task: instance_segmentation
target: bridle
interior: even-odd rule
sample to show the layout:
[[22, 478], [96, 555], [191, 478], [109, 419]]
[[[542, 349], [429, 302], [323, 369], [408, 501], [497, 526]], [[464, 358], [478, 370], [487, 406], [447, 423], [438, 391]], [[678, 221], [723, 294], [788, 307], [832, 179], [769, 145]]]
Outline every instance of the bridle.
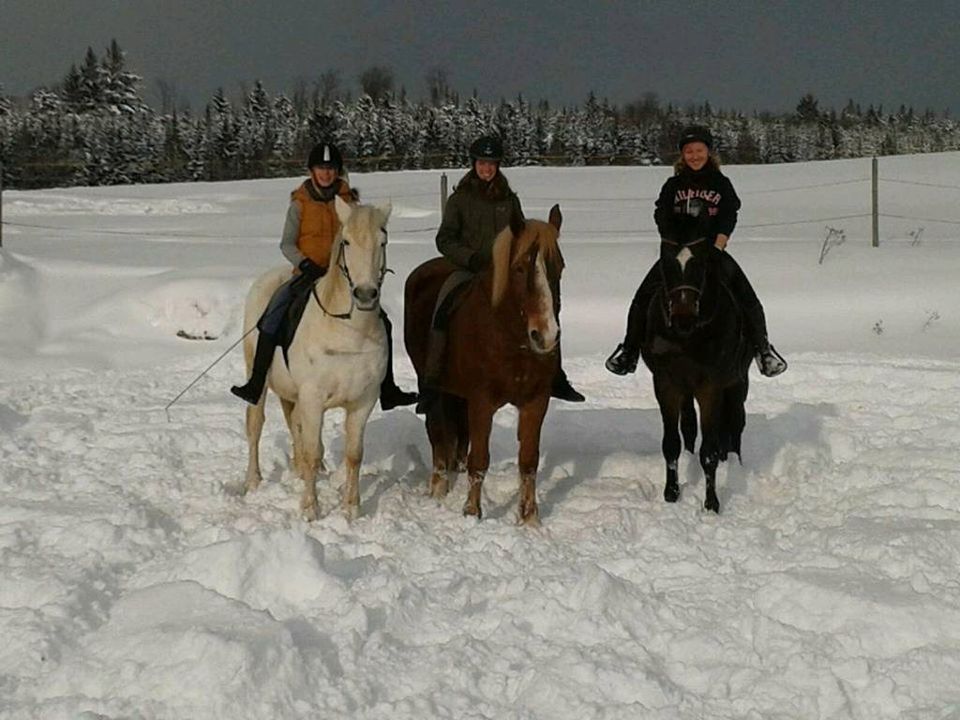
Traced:
[[[697, 319], [696, 327], [705, 324], [706, 320], [700, 317], [700, 305], [708, 274], [704, 271], [700, 287], [689, 284], [682, 284], [667, 288], [666, 278], [664, 273], [663, 293], [666, 303], [662, 306], [666, 327], [672, 327], [672, 320], [673, 300], [670, 296], [679, 291], [689, 291], [695, 294], [694, 307], [694, 312]], [[694, 241], [683, 243], [661, 237], [662, 243], [681, 248], [694, 246], [705, 242], [708, 238], [702, 237]]]
[[[345, 248], [350, 245], [350, 241], [341, 235], [337, 258], [334, 263], [347, 282], [349, 290], [350, 304], [349, 310], [344, 313], [332, 313], [326, 309], [320, 299], [314, 283], [312, 293], [318, 305], [324, 314], [334, 319], [347, 320], [351, 318], [356, 305], [354, 292], [356, 287], [349, 270], [345, 254]], [[380, 246], [382, 253], [382, 260], [378, 279], [376, 285], [378, 296], [386, 275], [395, 271], [387, 267], [387, 246], [388, 238], [386, 228], [381, 228], [383, 236]]]

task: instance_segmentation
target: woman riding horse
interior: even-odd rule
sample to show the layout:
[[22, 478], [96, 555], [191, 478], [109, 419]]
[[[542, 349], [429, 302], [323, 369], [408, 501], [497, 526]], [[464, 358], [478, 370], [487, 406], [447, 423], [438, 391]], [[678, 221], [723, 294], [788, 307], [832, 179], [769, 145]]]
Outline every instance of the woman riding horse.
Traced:
[[[298, 307], [302, 312], [302, 304], [316, 281], [326, 273], [331, 261], [331, 248], [340, 225], [334, 206], [335, 197], [352, 203], [356, 198], [343, 174], [343, 160], [339, 149], [331, 143], [321, 143], [313, 146], [307, 161], [309, 177], [292, 192], [280, 246], [281, 251], [295, 268], [293, 277], [276, 291], [257, 325], [259, 333], [251, 376], [245, 385], [232, 387], [230, 392], [255, 406], [262, 397], [268, 371], [277, 347], [289, 345], [291, 307]], [[400, 390], [395, 383], [392, 367], [392, 324], [381, 307], [380, 316], [387, 334], [388, 348], [387, 370], [381, 386], [380, 405], [383, 410], [415, 403], [418, 395]]]
[[[434, 394], [430, 392], [443, 369], [450, 302], [456, 289], [489, 266], [495, 238], [505, 227], [524, 218], [520, 202], [500, 168], [505, 151], [499, 137], [487, 135], [477, 138], [469, 148], [471, 169], [459, 182], [444, 209], [442, 222], [436, 237], [436, 245], [441, 254], [460, 269], [448, 279], [441, 292], [439, 306], [435, 312], [424, 381], [421, 395], [427, 394], [417, 408], [421, 413]], [[550, 389], [553, 397], [570, 402], [583, 402], [585, 397], [572, 387], [561, 366]], [[555, 299], [559, 312], [559, 295]]]
[[[676, 164], [674, 175], [665, 182], [658, 197], [654, 216], [661, 238], [667, 241], [678, 242], [680, 221], [686, 217], [696, 217], [702, 233], [719, 251], [716, 258], [722, 282], [734, 295], [746, 318], [746, 334], [752, 344], [758, 367], [763, 376], [773, 377], [785, 371], [788, 365], [768, 340], [765, 313], [754, 289], [738, 264], [725, 250], [736, 224], [740, 201], [730, 181], [720, 170], [718, 157], [712, 152], [713, 138], [709, 128], [691, 125], [682, 132], [678, 144], [681, 155]], [[610, 372], [624, 376], [635, 371], [647, 331], [646, 315], [651, 299], [661, 286], [659, 260], [650, 270], [640, 285], [630, 306], [625, 338], [604, 364]]]

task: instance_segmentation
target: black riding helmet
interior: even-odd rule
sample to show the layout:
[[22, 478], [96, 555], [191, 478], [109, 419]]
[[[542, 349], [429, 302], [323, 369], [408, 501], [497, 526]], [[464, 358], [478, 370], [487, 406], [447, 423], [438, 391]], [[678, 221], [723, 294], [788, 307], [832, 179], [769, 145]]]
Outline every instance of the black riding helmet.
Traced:
[[708, 128], [698, 125], [692, 125], [683, 129], [679, 136], [677, 145], [678, 150], [682, 151], [685, 145], [694, 142], [701, 142], [705, 144], [708, 149], [712, 149], [713, 143], [713, 137], [711, 132]]
[[472, 143], [469, 149], [469, 153], [471, 161], [484, 160], [494, 161], [498, 163], [502, 161], [504, 154], [504, 150], [502, 141], [499, 137], [492, 135], [481, 136]]
[[334, 168], [338, 174], [342, 174], [343, 164], [343, 159], [341, 154], [337, 147], [331, 143], [327, 142], [323, 142], [315, 145], [311, 150], [308, 157], [307, 165], [308, 169], [315, 167], [327, 167]]

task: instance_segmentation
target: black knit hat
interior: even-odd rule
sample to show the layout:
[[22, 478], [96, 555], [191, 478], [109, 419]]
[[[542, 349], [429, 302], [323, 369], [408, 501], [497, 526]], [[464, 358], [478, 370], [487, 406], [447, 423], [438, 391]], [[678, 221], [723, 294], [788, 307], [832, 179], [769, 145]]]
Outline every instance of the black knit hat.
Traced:
[[498, 162], [502, 161], [504, 153], [503, 143], [499, 137], [492, 135], [480, 137], [472, 143], [469, 149], [469, 154], [472, 161], [480, 159], [494, 161]]
[[685, 145], [692, 142], [702, 142], [707, 146], [708, 150], [713, 148], [713, 137], [711, 132], [707, 127], [696, 125], [686, 127], [680, 134], [677, 147], [681, 152]]
[[326, 142], [316, 144], [310, 151], [307, 163], [307, 168], [320, 167], [333, 167], [338, 173], [342, 173], [343, 161], [342, 155], [335, 145]]

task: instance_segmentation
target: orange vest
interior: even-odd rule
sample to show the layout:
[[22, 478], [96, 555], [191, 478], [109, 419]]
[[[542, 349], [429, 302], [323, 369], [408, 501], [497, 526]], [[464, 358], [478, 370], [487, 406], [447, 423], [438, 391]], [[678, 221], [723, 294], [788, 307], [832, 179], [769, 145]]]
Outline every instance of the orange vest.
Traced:
[[[316, 200], [311, 197], [304, 182], [291, 195], [291, 199], [299, 205], [301, 218], [297, 246], [303, 255], [322, 267], [326, 268], [330, 265], [332, 245], [340, 226], [335, 207], [335, 197], [328, 201]], [[338, 194], [344, 201], [351, 202], [353, 198], [348, 183], [342, 178]], [[312, 182], [308, 178], [307, 183]]]

